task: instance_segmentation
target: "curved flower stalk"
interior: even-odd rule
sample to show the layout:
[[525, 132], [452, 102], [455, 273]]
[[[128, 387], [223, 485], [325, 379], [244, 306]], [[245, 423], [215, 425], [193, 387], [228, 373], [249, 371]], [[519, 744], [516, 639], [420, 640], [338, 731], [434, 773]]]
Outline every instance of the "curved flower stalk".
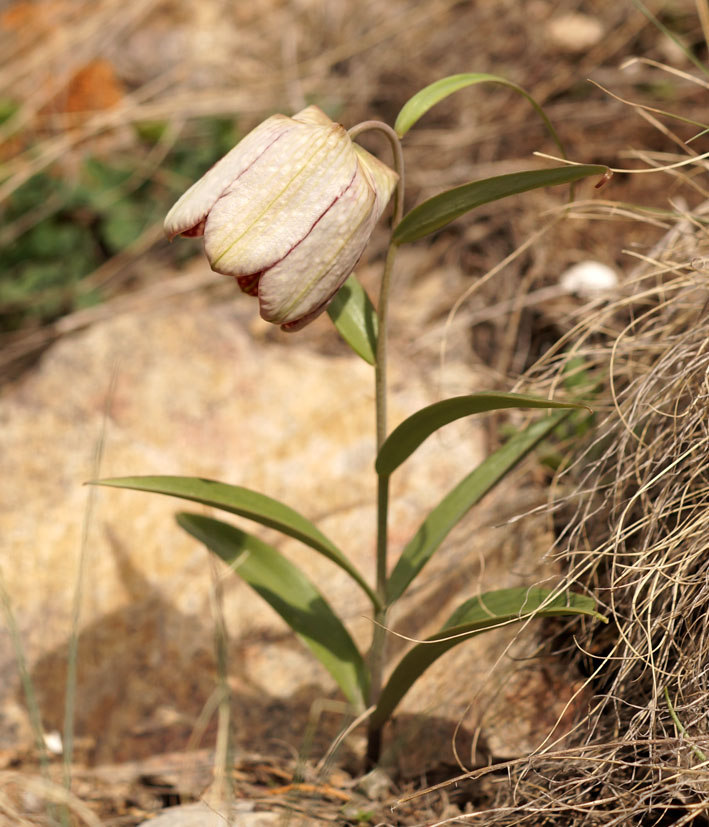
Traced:
[[301, 328], [324, 311], [356, 265], [398, 181], [398, 174], [351, 140], [344, 127], [330, 120], [317, 106], [311, 106], [291, 117], [275, 114], [254, 129], [180, 198], [165, 218], [164, 228], [168, 238], [204, 236], [205, 251], [213, 271], [235, 277], [242, 291], [259, 298], [261, 317], [291, 331]]

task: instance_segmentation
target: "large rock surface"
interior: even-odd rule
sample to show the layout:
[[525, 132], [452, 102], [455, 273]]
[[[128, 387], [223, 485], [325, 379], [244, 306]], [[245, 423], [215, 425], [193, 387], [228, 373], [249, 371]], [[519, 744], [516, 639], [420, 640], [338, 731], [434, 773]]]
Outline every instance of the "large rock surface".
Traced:
[[[371, 368], [336, 345], [325, 321], [304, 337], [275, 335], [254, 321], [252, 304], [243, 299], [216, 305], [196, 296], [112, 319], [54, 345], [33, 370], [0, 394], [0, 442], [2, 573], [47, 731], [62, 728], [67, 645], [80, 575], [80, 636], [76, 715], [77, 745], [88, 761], [114, 761], [185, 747], [216, 685], [213, 646], [215, 580], [223, 584], [237, 742], [252, 749], [299, 748], [314, 701], [338, 696], [327, 673], [305, 652], [271, 608], [177, 527], [172, 515], [186, 504], [168, 498], [82, 485], [91, 478], [133, 474], [185, 474], [225, 480], [283, 499], [315, 521], [371, 579], [374, 570], [373, 381]], [[517, 754], [536, 745], [563, 707], [569, 682], [544, 690], [551, 678], [505, 658], [491, 671], [513, 633], [504, 629], [453, 650], [408, 697], [401, 709], [482, 727], [496, 753]], [[477, 591], [540, 580], [538, 561], [548, 540], [538, 519], [515, 522], [514, 532], [493, 525], [526, 504], [510, 500], [511, 486], [499, 489], [457, 529], [392, 618], [392, 625], [411, 637], [425, 637], [461, 599]], [[459, 422], [428, 441], [394, 477], [391, 534], [394, 553], [407, 541], [427, 510], [485, 454], [486, 440], [478, 422]], [[366, 603], [357, 587], [335, 566], [303, 546], [255, 528], [307, 569], [363, 646], [372, 634]], [[438, 377], [398, 351], [395, 342], [391, 362], [391, 425], [437, 397]], [[0, 636], [0, 737], [6, 745], [28, 741], [29, 731], [10, 636]], [[448, 394], [470, 392], [478, 387], [474, 373], [462, 363], [448, 362], [445, 376]], [[325, 712], [316, 729], [326, 744], [343, 721], [338, 712]], [[509, 702], [531, 695], [529, 718], [509, 724]], [[396, 737], [416, 728], [402, 716]], [[439, 748], [452, 760], [447, 735]], [[537, 714], [540, 692], [545, 715]]]

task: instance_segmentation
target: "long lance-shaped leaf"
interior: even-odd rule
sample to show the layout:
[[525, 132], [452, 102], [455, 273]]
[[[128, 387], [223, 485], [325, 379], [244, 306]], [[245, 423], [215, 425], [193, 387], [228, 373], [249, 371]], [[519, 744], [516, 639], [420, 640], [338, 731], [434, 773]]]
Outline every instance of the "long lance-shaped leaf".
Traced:
[[363, 710], [368, 694], [368, 673], [363, 659], [343, 624], [308, 577], [274, 548], [255, 537], [221, 521], [195, 514], [181, 513], [176, 516], [178, 524], [223, 560], [277, 612], [330, 673], [351, 703], [359, 710]]
[[356, 277], [350, 275], [328, 307], [327, 311], [337, 330], [354, 352], [371, 365], [375, 365], [376, 357], [378, 322], [376, 311], [368, 295]]
[[607, 172], [607, 167], [599, 165], [577, 165], [525, 171], [498, 176], [469, 183], [446, 191], [427, 200], [409, 212], [396, 227], [393, 234], [393, 241], [398, 244], [412, 242], [440, 229], [455, 219], [481, 205], [516, 194], [543, 187], [572, 183], [588, 176], [601, 175]]
[[535, 588], [516, 588], [490, 592], [466, 601], [454, 612], [439, 632], [427, 638], [427, 642], [416, 645], [402, 658], [384, 687], [369, 723], [371, 730], [380, 729], [389, 718], [400, 701], [413, 684], [434, 661], [453, 647], [478, 634], [501, 624], [524, 620], [533, 615], [540, 617], [572, 615], [585, 615], [606, 621], [595, 609], [596, 603], [592, 598], [579, 594], [566, 592], [556, 595], [547, 589]]
[[556, 144], [565, 156], [562, 144], [556, 131], [540, 105], [521, 87], [503, 77], [486, 73], [461, 73], [444, 78], [434, 82], [419, 91], [403, 106], [395, 122], [395, 130], [401, 138], [433, 106], [450, 95], [464, 88], [481, 83], [490, 83], [499, 84], [512, 89], [522, 96], [529, 102], [539, 115]]
[[400, 597], [429, 560], [451, 530], [468, 511], [477, 502], [561, 422], [571, 411], [559, 411], [529, 425], [489, 456], [447, 494], [425, 519], [414, 536], [404, 549], [390, 576], [387, 587], [387, 599], [389, 606]]
[[380, 449], [375, 466], [378, 474], [387, 475], [392, 473], [433, 433], [440, 428], [458, 419], [474, 414], [508, 408], [528, 409], [533, 408], [584, 408], [580, 404], [569, 402], [558, 402], [534, 396], [511, 393], [481, 392], [479, 393], [446, 399], [430, 405], [416, 412], [393, 430]]
[[265, 526], [276, 529], [283, 534], [297, 539], [325, 556], [343, 569], [360, 585], [377, 609], [381, 601], [363, 577], [338, 548], [312, 523], [292, 508], [274, 499], [249, 489], [202, 478], [166, 476], [136, 476], [97, 480], [93, 484], [167, 495], [199, 503], [247, 518]]

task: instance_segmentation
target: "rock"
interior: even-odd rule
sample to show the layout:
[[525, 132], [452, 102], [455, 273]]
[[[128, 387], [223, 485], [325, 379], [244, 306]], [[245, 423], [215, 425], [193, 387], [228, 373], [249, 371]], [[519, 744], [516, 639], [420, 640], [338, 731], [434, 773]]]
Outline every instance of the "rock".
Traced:
[[[143, 822], [138, 827], [226, 827], [268, 827], [282, 823], [282, 815], [275, 812], [252, 812], [253, 804], [250, 802], [239, 802], [230, 807], [228, 805], [214, 806], [199, 801], [199, 803], [177, 806], [166, 809], [155, 818]], [[299, 818], [297, 822], [289, 821], [296, 824], [302, 823]]]
[[593, 298], [613, 290], [618, 286], [619, 282], [618, 274], [609, 266], [597, 261], [588, 260], [576, 264], [567, 269], [561, 276], [559, 280], [560, 285], [566, 292], [575, 293], [584, 298]]
[[385, 771], [377, 767], [366, 774], [357, 781], [357, 789], [362, 791], [370, 801], [385, 801], [391, 793], [393, 785], [391, 779]]
[[[82, 574], [75, 726], [80, 759], [91, 763], [120, 761], [185, 747], [215, 687], [213, 596], [216, 579], [223, 587], [223, 608], [229, 636], [229, 675], [236, 743], [292, 754], [283, 744], [300, 745], [310, 716], [324, 698], [339, 697], [329, 675], [300, 645], [272, 609], [174, 524], [175, 511], [205, 509], [169, 498], [83, 485], [92, 478], [136, 474], [184, 474], [224, 480], [279, 497], [315, 521], [371, 580], [374, 575], [375, 517], [373, 386], [372, 368], [338, 346], [325, 318], [300, 338], [270, 331], [258, 342], [250, 332], [255, 306], [242, 298], [219, 304], [183, 297], [180, 302], [114, 318], [56, 344], [32, 371], [0, 392], [0, 475], [11, 484], [0, 504], [0, 535], [4, 538], [3, 575], [47, 732], [63, 730], [67, 645], [78, 578]], [[481, 590], [535, 582], [547, 572], [538, 563], [549, 542], [542, 522], [521, 520], [510, 530], [494, 526], [524, 505], [501, 486], [459, 525], [390, 618], [395, 631], [423, 638], [464, 598]], [[407, 542], [426, 512], [484, 456], [486, 440], [479, 420], [458, 421], [427, 441], [392, 478], [391, 544], [393, 557]], [[483, 714], [470, 700], [484, 690], [500, 653], [516, 633], [506, 628], [476, 639], [441, 659], [405, 699], [401, 710], [464, 718], [474, 729]], [[365, 648], [372, 630], [366, 599], [339, 568], [301, 544], [233, 517], [301, 564]], [[391, 356], [391, 425], [437, 398], [431, 367], [407, 360], [394, 343]], [[0, 638], [0, 740], [30, 743], [25, 706], [9, 638]], [[463, 363], [448, 363], [445, 382], [459, 394], [480, 388], [475, 374]], [[322, 752], [342, 726], [342, 714], [317, 715], [315, 750]], [[511, 738], [524, 743], [519, 733], [532, 722], [520, 722]], [[403, 651], [405, 642], [394, 639], [391, 654]]]
[[600, 42], [604, 35], [603, 23], [598, 17], [575, 12], [557, 15], [549, 21], [547, 31], [550, 40], [559, 50], [574, 54], [587, 51]]

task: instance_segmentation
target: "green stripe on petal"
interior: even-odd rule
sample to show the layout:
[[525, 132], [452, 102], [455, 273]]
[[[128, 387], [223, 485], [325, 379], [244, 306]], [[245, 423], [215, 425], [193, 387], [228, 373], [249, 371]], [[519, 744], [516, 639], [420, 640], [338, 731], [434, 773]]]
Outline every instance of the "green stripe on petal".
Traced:
[[289, 255], [262, 275], [259, 287], [261, 314], [266, 320], [280, 324], [288, 324], [310, 314], [318, 308], [324, 309], [328, 300], [333, 296], [354, 268], [366, 245], [376, 220], [374, 211], [375, 193], [359, 167], [351, 185], [341, 197], [337, 199], [303, 242], [293, 249]]
[[299, 124], [274, 144], [230, 187], [226, 190], [210, 212], [205, 229], [205, 250], [214, 270], [231, 275], [243, 275], [260, 271], [272, 266], [304, 239], [323, 213], [348, 185], [356, 168], [356, 158], [349, 137], [342, 127], [333, 124], [330, 128], [308, 124]]
[[399, 180], [399, 175], [385, 164], [359, 145], [355, 144], [354, 146], [360, 165], [369, 176], [377, 197], [376, 206], [376, 221], [381, 216]]
[[282, 115], [274, 115], [259, 125], [246, 136], [184, 193], [167, 214], [164, 223], [165, 234], [170, 238], [188, 231], [205, 219], [214, 205], [226, 189], [250, 166], [256, 161], [272, 143], [285, 134], [292, 125], [292, 120]]

